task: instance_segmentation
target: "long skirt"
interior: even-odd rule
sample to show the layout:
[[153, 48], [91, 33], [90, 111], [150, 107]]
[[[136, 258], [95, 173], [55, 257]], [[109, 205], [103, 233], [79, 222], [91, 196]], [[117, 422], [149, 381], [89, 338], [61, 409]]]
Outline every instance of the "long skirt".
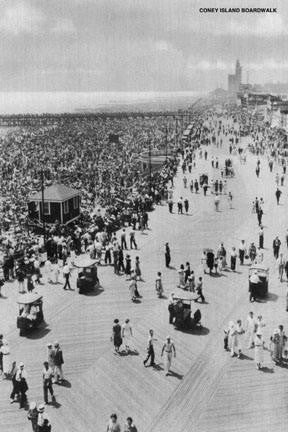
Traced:
[[263, 347], [261, 344], [260, 346], [256, 345], [255, 348], [255, 363], [258, 364], [262, 364], [264, 359], [263, 348]]

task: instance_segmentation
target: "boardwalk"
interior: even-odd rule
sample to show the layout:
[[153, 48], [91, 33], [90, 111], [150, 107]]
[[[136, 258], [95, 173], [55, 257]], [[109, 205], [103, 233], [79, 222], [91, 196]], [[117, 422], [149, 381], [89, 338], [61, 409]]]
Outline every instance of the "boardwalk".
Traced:
[[[286, 391], [286, 369], [272, 367], [269, 353], [265, 351], [266, 373], [256, 371], [253, 360], [254, 353], [247, 350], [243, 360], [232, 359], [223, 349], [223, 329], [230, 319], [245, 318], [250, 309], [262, 313], [267, 324], [265, 335], [267, 341], [274, 328], [280, 323], [286, 324], [285, 306], [286, 284], [280, 285], [275, 276], [274, 261], [271, 267], [270, 295], [267, 302], [251, 306], [248, 302], [247, 283], [247, 267], [239, 268], [237, 273], [226, 272], [221, 278], [204, 277], [204, 293], [208, 303], [201, 306], [203, 329], [192, 334], [177, 331], [168, 324], [167, 300], [157, 300], [154, 289], [155, 273], [162, 270], [165, 295], [175, 290], [178, 280], [176, 269], [166, 270], [164, 266], [164, 245], [167, 240], [171, 245], [172, 264], [175, 268], [189, 260], [198, 277], [201, 273], [200, 258], [203, 247], [217, 248], [223, 240], [228, 251], [233, 245], [237, 247], [241, 238], [257, 242], [256, 216], [251, 214], [250, 204], [257, 194], [265, 199], [264, 215], [266, 256], [270, 259], [272, 239], [277, 233], [283, 238], [286, 227], [287, 195], [286, 187], [282, 206], [275, 206], [274, 187], [267, 188], [268, 181], [275, 178], [265, 167], [259, 181], [255, 179], [254, 169], [256, 161], [251, 155], [246, 166], [241, 166], [235, 156], [237, 176], [229, 181], [228, 189], [234, 195], [234, 209], [230, 210], [225, 197], [220, 204], [221, 212], [213, 212], [213, 198], [192, 194], [183, 188], [180, 172], [176, 181], [175, 200], [179, 195], [190, 199], [191, 214], [182, 216], [168, 214], [167, 206], [158, 207], [150, 216], [150, 230], [143, 235], [136, 233], [140, 251], [129, 251], [133, 260], [139, 254], [145, 282], [139, 283], [139, 290], [143, 297], [139, 304], [131, 304], [126, 279], [114, 276], [110, 268], [102, 267], [99, 271], [103, 289], [95, 295], [81, 297], [75, 292], [64, 292], [60, 286], [40, 286], [39, 291], [43, 293], [48, 327], [27, 338], [20, 338], [15, 329], [16, 306], [14, 302], [16, 287], [7, 284], [3, 291], [8, 298], [1, 301], [1, 326], [8, 334], [13, 359], [25, 362], [29, 376], [29, 400], [42, 401], [41, 372], [48, 342], [58, 340], [63, 348], [66, 386], [55, 386], [57, 404], [47, 408], [55, 431], [104, 431], [110, 412], [117, 412], [122, 423], [129, 414], [134, 418], [139, 431], [152, 432], [172, 431], [256, 431], [283, 431], [288, 418], [284, 395]], [[0, 404], [1, 428], [6, 432], [25, 432], [31, 428], [24, 413], [15, 404], [9, 405], [10, 382], [2, 381], [0, 385]], [[115, 356], [110, 341], [112, 322], [117, 317], [122, 322], [129, 316], [134, 332], [135, 355]], [[177, 350], [177, 357], [173, 363], [173, 376], [165, 377], [159, 351], [168, 333], [172, 336]], [[156, 346], [157, 369], [143, 367], [143, 359], [146, 353], [146, 342], [149, 328], [153, 328], [158, 342]], [[211, 172], [210, 162], [200, 160], [194, 177], [200, 172]], [[221, 159], [225, 158], [222, 150], [212, 149]]]

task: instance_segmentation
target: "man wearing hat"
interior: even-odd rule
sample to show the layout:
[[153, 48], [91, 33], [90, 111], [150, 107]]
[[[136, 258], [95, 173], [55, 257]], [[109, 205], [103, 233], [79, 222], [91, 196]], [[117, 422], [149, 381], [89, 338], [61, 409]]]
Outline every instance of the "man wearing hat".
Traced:
[[48, 357], [48, 364], [51, 369], [54, 376], [55, 370], [55, 349], [53, 347], [52, 343], [48, 343], [47, 345]]
[[43, 391], [45, 404], [48, 404], [48, 389], [52, 398], [52, 402], [56, 401], [55, 400], [52, 383], [53, 373], [50, 367], [49, 368], [49, 364], [46, 360], [43, 364], [43, 366], [44, 366], [42, 375], [43, 379]]
[[165, 246], [165, 264], [167, 268], [169, 268], [171, 260], [171, 256], [170, 251], [169, 243], [166, 243]]
[[[27, 378], [27, 374], [24, 368], [24, 363], [20, 361], [19, 366], [19, 367], [16, 373], [16, 379], [15, 377], [16, 383], [16, 388], [17, 390], [20, 394], [20, 408], [23, 408], [26, 402], [27, 398], [26, 393], [28, 389]], [[12, 395], [10, 396], [12, 400]]]
[[[54, 361], [55, 365], [55, 373], [54, 375], [55, 379], [55, 383], [60, 382], [64, 379], [63, 375], [62, 366], [64, 363], [62, 350], [61, 349], [58, 342], [56, 342], [54, 343], [55, 353]], [[59, 376], [59, 380], [58, 378]]]
[[38, 427], [37, 432], [47, 432], [51, 431], [51, 426], [49, 418], [46, 412], [45, 413], [45, 408], [44, 404], [40, 404], [38, 407], [38, 414], [37, 425]]
[[175, 346], [171, 341], [170, 335], [166, 337], [166, 341], [164, 344], [162, 348], [161, 357], [163, 357], [163, 353], [165, 353], [165, 366], [166, 376], [168, 376], [170, 371], [172, 360], [172, 355], [174, 351], [174, 357], [176, 357], [176, 351]]

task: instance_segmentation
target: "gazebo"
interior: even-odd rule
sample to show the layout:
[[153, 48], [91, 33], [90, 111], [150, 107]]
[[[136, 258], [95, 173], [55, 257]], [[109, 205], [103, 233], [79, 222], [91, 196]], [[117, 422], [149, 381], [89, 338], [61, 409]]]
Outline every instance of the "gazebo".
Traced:
[[[70, 188], [62, 184], [54, 184], [44, 189], [44, 200], [41, 191], [30, 195], [28, 203], [28, 214], [30, 219], [36, 219], [40, 222], [42, 222], [44, 213], [44, 217], [45, 223], [52, 224], [59, 222], [62, 224], [67, 224], [77, 219], [80, 215], [80, 210], [81, 196], [79, 191]], [[44, 209], [42, 208], [44, 203]]]

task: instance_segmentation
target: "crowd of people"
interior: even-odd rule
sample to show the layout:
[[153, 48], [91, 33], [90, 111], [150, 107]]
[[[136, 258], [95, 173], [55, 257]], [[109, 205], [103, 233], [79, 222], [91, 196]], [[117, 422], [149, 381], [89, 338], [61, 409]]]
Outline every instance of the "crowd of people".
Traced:
[[[184, 189], [196, 195], [202, 187], [204, 196], [211, 196], [218, 212], [221, 195], [225, 195], [231, 210], [233, 199], [232, 193], [228, 190], [230, 179], [235, 176], [231, 157], [238, 154], [243, 163], [243, 152], [240, 146], [240, 137], [247, 125], [253, 141], [248, 149], [260, 157], [256, 167], [257, 178], [261, 175], [261, 157], [266, 154], [271, 174], [275, 165], [283, 172], [276, 177], [276, 199], [278, 205], [281, 194], [277, 193], [285, 183], [286, 163], [281, 145], [277, 147], [274, 142], [278, 134], [267, 127], [255, 126], [248, 114], [242, 122], [243, 112], [238, 107], [229, 112], [226, 125], [211, 112], [202, 114], [201, 121], [196, 117], [191, 142], [184, 143], [180, 151], [166, 161], [162, 169], [150, 177], [141, 172], [139, 158], [150, 138], [155, 149], [163, 148], [167, 121], [166, 117], [97, 119], [81, 120], [73, 124], [67, 119], [54, 126], [22, 129], [9, 133], [1, 142], [2, 156], [0, 160], [0, 170], [3, 177], [0, 192], [5, 199], [1, 205], [1, 244], [3, 255], [1, 284], [17, 278], [19, 293], [32, 292], [41, 280], [41, 267], [44, 263], [50, 283], [58, 284], [59, 273], [63, 273], [63, 289], [73, 289], [70, 285], [70, 272], [77, 255], [84, 254], [97, 261], [99, 265], [111, 265], [115, 275], [127, 277], [131, 302], [136, 302], [141, 296], [138, 290], [138, 282], [143, 279], [137, 236], [149, 228], [149, 210], [166, 199], [170, 213], [173, 213], [174, 197], [174, 179], [179, 165], [182, 170]], [[244, 239], [228, 248], [222, 241], [217, 249], [209, 248], [204, 250], [201, 258], [203, 273], [196, 274], [189, 262], [180, 265], [178, 270], [179, 282], [178, 287], [190, 293], [195, 302], [207, 303], [202, 289], [206, 275], [220, 276], [228, 269], [235, 273], [245, 262], [254, 265], [264, 263], [264, 228], [262, 222], [264, 211], [264, 199], [256, 197], [252, 204], [252, 211], [257, 217], [258, 239]], [[46, 185], [59, 180], [83, 192], [83, 214], [80, 220], [68, 227], [58, 224], [49, 230], [44, 245], [41, 236], [26, 234], [26, 203], [29, 193], [40, 188], [37, 167], [45, 164]], [[42, 371], [44, 405], [30, 401], [28, 415], [33, 431], [42, 432], [51, 430], [51, 424], [45, 410], [49, 394], [53, 404], [55, 400], [53, 385], [64, 380], [62, 366], [64, 362], [59, 343], [48, 344], [48, 355]], [[231, 321], [225, 330], [224, 347], [232, 356], [242, 357], [244, 336], [247, 335], [247, 348], [254, 348], [257, 370], [263, 367], [264, 332], [265, 324], [260, 314], [257, 320], [251, 311], [244, 326], [242, 320]], [[1, 369], [5, 378], [12, 380], [11, 403], [19, 400], [21, 407], [27, 403], [28, 377], [24, 364], [14, 362], [8, 367], [9, 346], [2, 336], [0, 344]], [[113, 323], [111, 340], [116, 354], [134, 352], [132, 323], [127, 317], [121, 325], [118, 318]], [[286, 339], [283, 325], [279, 325], [271, 337], [269, 347], [273, 361], [278, 365], [287, 360]], [[288, 245], [288, 233], [284, 241], [276, 235], [272, 247], [281, 283], [285, 271], [288, 279], [288, 259], [283, 251], [284, 245]], [[165, 362], [165, 376], [171, 375], [172, 358], [176, 356], [176, 347], [170, 335], [162, 345], [161, 355]], [[156, 365], [154, 345], [157, 341], [151, 328], [148, 333], [147, 355], [143, 361], [144, 367]], [[198, 178], [194, 173], [198, 159], [210, 165], [215, 175], [211, 178], [205, 173]], [[229, 156], [222, 161], [213, 155], [213, 146], [222, 149], [224, 139], [229, 139]], [[107, 426], [107, 432], [120, 432], [121, 428], [116, 414], [112, 414]], [[177, 203], [178, 214], [189, 213], [190, 205], [188, 198], [180, 197]], [[155, 290], [158, 297], [163, 298], [164, 290], [161, 271], [155, 275]], [[170, 243], [165, 242], [165, 268], [169, 271], [171, 260]], [[127, 417], [123, 432], [138, 431], [131, 417]], [[259, 274], [256, 269], [250, 278], [251, 285], [259, 283]], [[168, 133], [168, 143], [175, 143], [174, 131]], [[250, 288], [250, 301], [257, 300], [255, 292]], [[11, 238], [7, 233], [12, 225], [15, 229]], [[133, 261], [128, 251], [138, 251]], [[173, 314], [169, 314], [169, 323], [173, 323]], [[176, 300], [171, 296], [169, 306]]]

